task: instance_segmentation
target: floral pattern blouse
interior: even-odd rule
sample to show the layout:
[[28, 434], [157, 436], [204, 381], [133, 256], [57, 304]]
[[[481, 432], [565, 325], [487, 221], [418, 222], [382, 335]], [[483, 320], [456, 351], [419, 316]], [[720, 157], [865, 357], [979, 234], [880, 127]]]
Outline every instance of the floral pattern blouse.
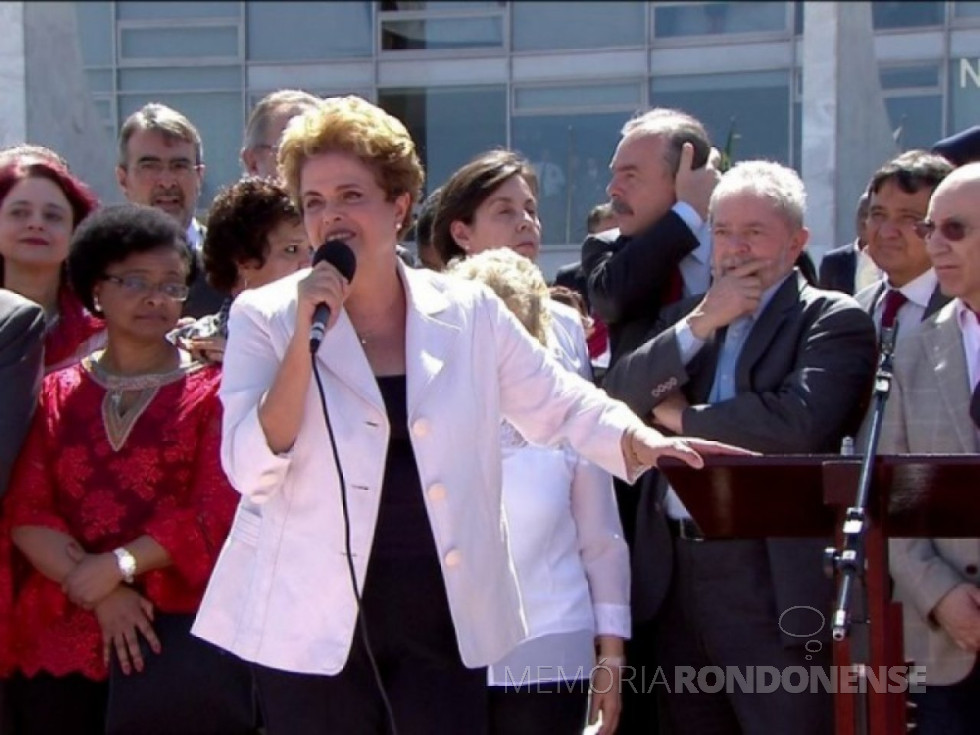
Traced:
[[101, 379], [94, 362], [88, 359], [45, 377], [31, 430], [15, 466], [4, 508], [0, 561], [0, 657], [6, 669], [15, 668], [30, 676], [42, 670], [57, 676], [76, 672], [96, 681], [108, 676], [101, 657], [101, 630], [94, 614], [70, 603], [57, 584], [35, 570], [10, 542], [10, 529], [20, 526], [43, 526], [69, 534], [89, 553], [103, 553], [148, 534], [169, 552], [173, 565], [137, 576], [135, 586], [160, 612], [195, 613], [239, 500], [221, 469], [219, 456], [221, 407], [217, 394], [221, 369], [197, 364], [174, 371], [156, 385], [145, 387], [123, 435], [114, 437], [109, 419], [114, 386]]

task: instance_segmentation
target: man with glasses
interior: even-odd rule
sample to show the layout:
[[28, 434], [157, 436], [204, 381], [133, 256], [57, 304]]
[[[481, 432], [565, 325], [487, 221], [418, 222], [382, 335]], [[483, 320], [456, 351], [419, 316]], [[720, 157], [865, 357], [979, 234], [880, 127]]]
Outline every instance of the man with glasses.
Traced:
[[[928, 207], [927, 219], [917, 225], [942, 291], [952, 301], [926, 322], [897, 350], [891, 396], [886, 409], [881, 441], [882, 450], [889, 453], [980, 454], [980, 213], [980, 162], [959, 167], [937, 186]], [[896, 599], [903, 603], [905, 657], [925, 669], [925, 692], [913, 694], [919, 735], [961, 735], [976, 732], [980, 714], [980, 670], [976, 656], [980, 643], [980, 538], [964, 539], [891, 539], [889, 553]]]
[[319, 105], [320, 100], [311, 94], [298, 90], [279, 90], [266, 96], [255, 105], [246, 124], [243, 145], [240, 155], [246, 175], [268, 178], [277, 178], [277, 158], [278, 144], [284, 130], [292, 118]]
[[867, 189], [870, 197], [866, 223], [867, 253], [884, 274], [883, 278], [857, 293], [855, 297], [873, 318], [879, 335], [883, 329], [901, 325], [895, 333], [896, 344], [913, 334], [914, 327], [940, 309], [949, 300], [940, 291], [923, 239], [916, 231], [916, 224], [924, 219], [931, 195], [938, 185], [954, 169], [946, 159], [922, 150], [911, 150], [884, 164], [873, 176]]
[[199, 317], [216, 312], [226, 296], [207, 284], [201, 264], [201, 247], [204, 237], [204, 228], [194, 217], [202, 187], [204, 172], [202, 141], [198, 130], [184, 115], [162, 104], [149, 103], [128, 117], [120, 131], [118, 145], [117, 181], [126, 199], [131, 202], [155, 207], [172, 216], [186, 231], [187, 239], [195, 257], [191, 272], [191, 291], [182, 311], [185, 316]]

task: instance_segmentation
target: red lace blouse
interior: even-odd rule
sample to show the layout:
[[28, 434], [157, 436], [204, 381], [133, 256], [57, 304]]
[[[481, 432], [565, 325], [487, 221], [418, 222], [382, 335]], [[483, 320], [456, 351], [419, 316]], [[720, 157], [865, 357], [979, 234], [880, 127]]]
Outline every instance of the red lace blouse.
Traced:
[[[34, 570], [9, 542], [9, 528], [27, 525], [44, 526], [70, 534], [89, 552], [106, 552], [148, 533], [170, 553], [173, 565], [137, 576], [136, 587], [162, 612], [194, 612], [198, 607], [208, 579], [230, 525], [238, 498], [222, 471], [219, 457], [221, 408], [217, 394], [221, 370], [215, 366], [193, 368], [158, 388], [119, 449], [114, 450], [103, 422], [103, 400], [107, 394], [86, 361], [45, 377], [33, 425], [16, 464], [4, 506], [3, 538], [8, 547], [7, 564], [0, 563], [0, 627], [7, 627], [7, 664], [30, 676], [42, 670], [58, 676], [77, 672], [97, 681], [108, 675], [101, 659], [101, 632], [95, 616], [69, 602], [58, 585]], [[7, 610], [3, 610], [3, 589], [8, 591]]]
[[94, 337], [105, 330], [105, 326], [103, 321], [89, 313], [71, 289], [63, 285], [58, 294], [58, 304], [59, 314], [58, 321], [45, 334], [45, 349], [44, 360], [46, 373], [69, 365], [77, 361], [94, 348], [89, 342]]

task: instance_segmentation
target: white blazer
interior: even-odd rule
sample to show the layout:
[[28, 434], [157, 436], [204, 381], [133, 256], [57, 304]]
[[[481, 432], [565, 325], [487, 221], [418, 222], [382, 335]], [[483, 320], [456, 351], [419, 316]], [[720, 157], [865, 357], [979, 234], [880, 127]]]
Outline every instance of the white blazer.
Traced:
[[[526, 628], [508, 555], [501, 506], [500, 418], [505, 417], [533, 442], [544, 445], [565, 441], [608, 472], [627, 476], [620, 443], [625, 428], [640, 425], [630, 409], [565, 370], [526, 331], [498, 298], [480, 284], [407, 268], [397, 265], [407, 293], [406, 345], [407, 407], [411, 439], [463, 663], [474, 668], [499, 660], [525, 636]], [[220, 395], [224, 404], [222, 462], [230, 481], [244, 497], [205, 594], [192, 632], [245, 659], [270, 667], [302, 673], [336, 674], [347, 661], [357, 612], [346, 563], [339, 486], [314, 380], [309, 385], [300, 433], [290, 453], [278, 456], [269, 450], [256, 413], [259, 402], [272, 383], [291, 336], [295, 319], [297, 282], [309, 272], [305, 270], [259, 289], [241, 294], [232, 307]], [[316, 355], [348, 490], [354, 572], [362, 589], [376, 523], [390, 427], [377, 383], [347, 315], [343, 311]]]

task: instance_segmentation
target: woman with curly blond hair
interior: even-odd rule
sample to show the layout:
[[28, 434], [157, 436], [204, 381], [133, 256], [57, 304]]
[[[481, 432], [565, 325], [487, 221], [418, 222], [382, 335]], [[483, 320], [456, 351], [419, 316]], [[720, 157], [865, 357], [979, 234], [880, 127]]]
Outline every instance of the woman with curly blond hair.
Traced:
[[[532, 735], [543, 731], [579, 735], [588, 720], [593, 725], [602, 713], [602, 735], [615, 733], [621, 706], [618, 673], [630, 627], [628, 555], [609, 474], [581, 457], [568, 446], [548, 447], [531, 445], [506, 419], [501, 424], [500, 440], [503, 459], [503, 506], [520, 593], [527, 615], [528, 639], [488, 669], [490, 734]], [[529, 333], [561, 359], [561, 346], [553, 336], [549, 289], [539, 269], [527, 258], [503, 247], [455, 261], [448, 273], [485, 284], [500, 297]], [[596, 680], [589, 709], [590, 673]]]

